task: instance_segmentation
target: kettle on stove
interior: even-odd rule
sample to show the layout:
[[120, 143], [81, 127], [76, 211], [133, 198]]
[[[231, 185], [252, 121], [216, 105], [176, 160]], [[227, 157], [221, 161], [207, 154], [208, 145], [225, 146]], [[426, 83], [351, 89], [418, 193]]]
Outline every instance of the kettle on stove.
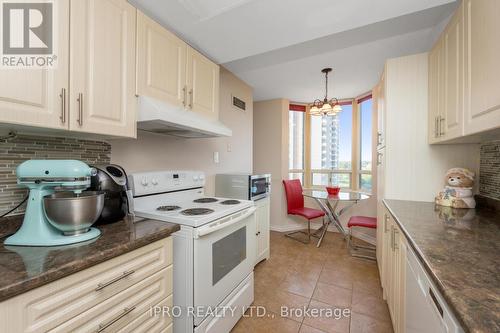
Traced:
[[123, 219], [128, 215], [133, 216], [133, 199], [131, 190], [129, 190], [128, 185], [127, 175], [124, 169], [120, 166], [112, 164], [107, 165], [96, 165], [92, 166], [97, 170], [97, 174], [91, 177], [91, 185], [90, 189], [94, 191], [101, 191], [105, 193], [105, 198], [103, 210], [96, 224], [106, 224], [116, 222]]

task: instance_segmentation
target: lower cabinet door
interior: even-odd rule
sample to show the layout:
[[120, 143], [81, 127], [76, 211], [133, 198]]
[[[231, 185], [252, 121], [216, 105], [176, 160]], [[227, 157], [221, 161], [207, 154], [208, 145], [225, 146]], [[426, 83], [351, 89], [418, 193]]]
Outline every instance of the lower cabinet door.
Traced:
[[259, 200], [256, 204], [257, 208], [256, 212], [257, 234], [257, 248], [256, 263], [257, 263], [265, 259], [269, 258], [270, 238], [270, 203], [269, 198]]
[[63, 333], [70, 332], [115, 332], [119, 331], [134, 321], [152, 307], [171, 295], [173, 290], [172, 279], [172, 266], [160, 271], [96, 306], [76, 317], [69, 320], [51, 331], [54, 333], [59, 332]]
[[163, 310], [170, 309], [173, 305], [173, 296], [171, 295], [159, 303], [151, 309], [149, 309], [141, 315], [116, 332], [119, 333], [156, 333], [172, 331], [172, 318], [166, 313], [162, 312]]

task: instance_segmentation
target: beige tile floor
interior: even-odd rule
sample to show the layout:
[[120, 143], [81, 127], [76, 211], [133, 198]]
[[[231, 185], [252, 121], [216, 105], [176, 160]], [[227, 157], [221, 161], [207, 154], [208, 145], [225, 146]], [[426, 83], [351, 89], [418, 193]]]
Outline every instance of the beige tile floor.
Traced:
[[[389, 333], [393, 332], [386, 302], [382, 298], [382, 291], [376, 263], [370, 261], [351, 257], [348, 253], [345, 242], [338, 233], [328, 233], [321, 247], [316, 249], [315, 242], [306, 245], [288, 238], [281, 233], [271, 232], [271, 252], [270, 259], [257, 265], [255, 269], [255, 300], [253, 305], [265, 308], [267, 315], [262, 317], [249, 312], [237, 323], [232, 332], [236, 333], [261, 332], [286, 333], [290, 332], [311, 333], [331, 332], [338, 333], [350, 332]], [[305, 308], [323, 310], [325, 314], [328, 309], [350, 309], [350, 316], [339, 319], [326, 316], [305, 316], [298, 313], [286, 316], [280, 316], [282, 306], [301, 309]]]

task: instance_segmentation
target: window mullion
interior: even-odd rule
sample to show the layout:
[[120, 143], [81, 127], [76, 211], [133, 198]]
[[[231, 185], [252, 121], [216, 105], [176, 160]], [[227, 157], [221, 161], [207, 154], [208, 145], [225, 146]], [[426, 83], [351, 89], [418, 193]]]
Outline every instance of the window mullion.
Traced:
[[306, 188], [310, 188], [312, 185], [311, 161], [311, 121], [309, 112], [310, 106], [306, 104], [306, 109], [304, 117], [304, 157], [304, 184]]
[[359, 175], [360, 165], [359, 161], [360, 153], [360, 124], [359, 109], [359, 105], [355, 99], [352, 105], [352, 118], [353, 116], [352, 125], [352, 165], [351, 186], [353, 190], [359, 190]]

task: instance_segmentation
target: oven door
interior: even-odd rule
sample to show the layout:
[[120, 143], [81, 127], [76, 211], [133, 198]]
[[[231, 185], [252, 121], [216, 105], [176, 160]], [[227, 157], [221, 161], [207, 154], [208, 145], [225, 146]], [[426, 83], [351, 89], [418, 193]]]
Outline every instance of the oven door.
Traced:
[[[210, 307], [213, 311], [252, 271], [255, 260], [256, 246], [255, 206], [203, 226], [196, 229], [194, 244], [194, 307]], [[201, 315], [194, 318], [195, 327], [201, 323], [206, 315]]]
[[266, 175], [261, 175], [263, 176], [252, 176], [250, 180], [250, 199], [255, 201], [256, 200], [263, 198], [269, 195], [270, 189], [270, 177]]

